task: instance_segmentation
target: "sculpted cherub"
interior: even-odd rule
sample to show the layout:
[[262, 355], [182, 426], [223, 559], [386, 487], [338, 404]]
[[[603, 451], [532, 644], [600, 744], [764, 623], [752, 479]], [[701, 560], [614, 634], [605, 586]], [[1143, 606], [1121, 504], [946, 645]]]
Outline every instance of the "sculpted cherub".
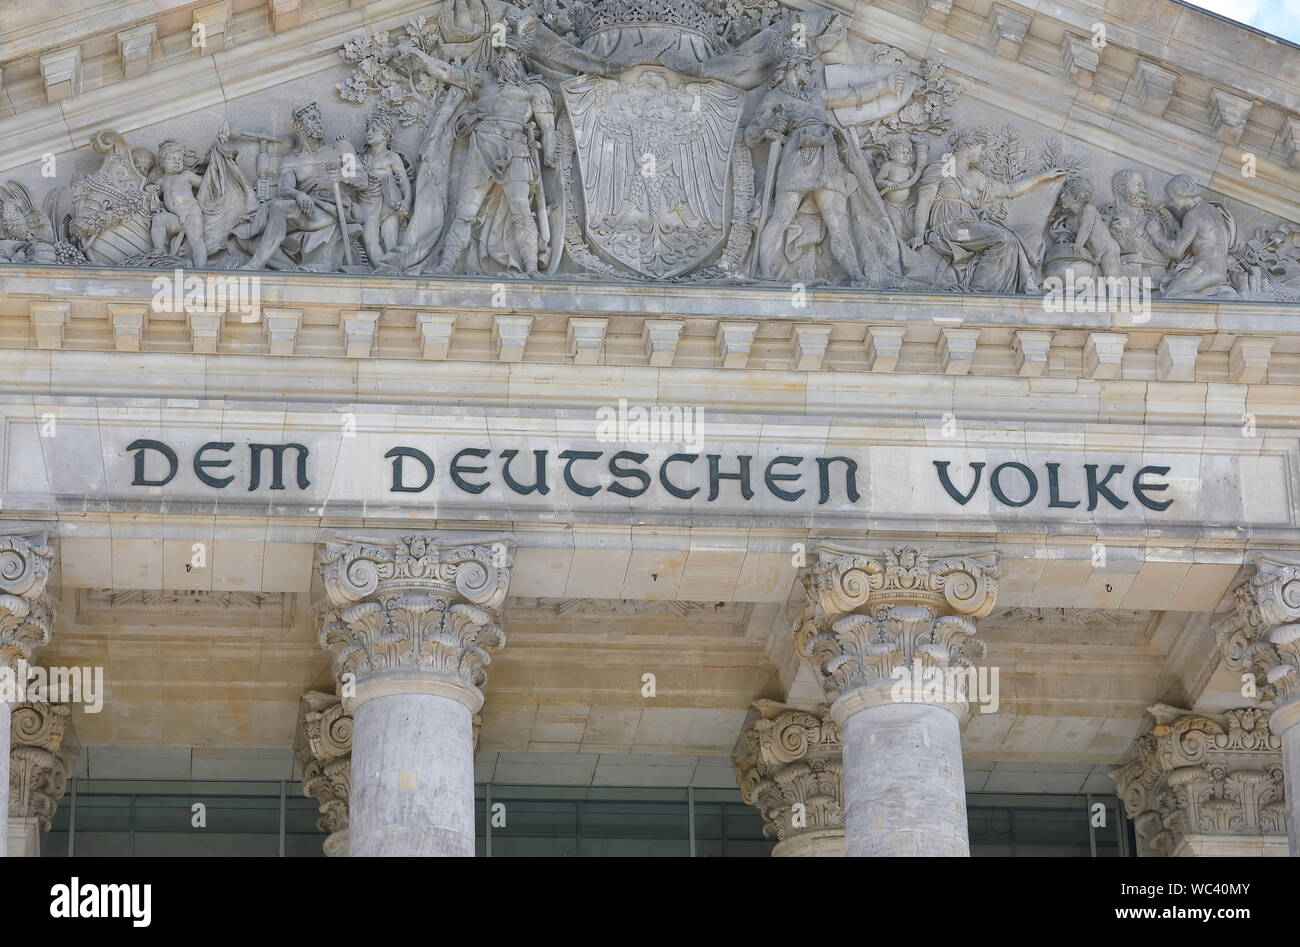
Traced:
[[927, 161], [929, 144], [925, 136], [915, 135], [909, 138], [899, 136], [889, 142], [886, 159], [876, 174], [878, 188], [896, 232], [901, 239], [909, 239], [905, 210], [912, 196], [912, 190], [920, 178]]
[[1075, 250], [1081, 257], [1088, 253], [1097, 261], [1102, 277], [1119, 277], [1121, 270], [1121, 252], [1119, 244], [1111, 234], [1105, 221], [1092, 202], [1093, 190], [1091, 183], [1085, 177], [1073, 176], [1066, 180], [1057, 201], [1065, 215], [1066, 226], [1075, 236]]
[[177, 142], [170, 139], [159, 144], [159, 155], [163, 174], [157, 181], [163, 208], [153, 215], [150, 232], [154, 253], [167, 254], [169, 239], [182, 232], [189, 246], [194, 267], [204, 267], [207, 261], [203, 214], [195, 197], [195, 190], [203, 182], [200, 176], [184, 167], [185, 149]]

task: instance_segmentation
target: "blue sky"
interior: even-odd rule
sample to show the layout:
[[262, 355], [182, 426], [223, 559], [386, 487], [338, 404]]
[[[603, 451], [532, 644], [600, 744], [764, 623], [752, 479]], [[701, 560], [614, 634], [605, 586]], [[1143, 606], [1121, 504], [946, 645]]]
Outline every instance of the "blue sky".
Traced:
[[1300, 45], [1300, 0], [1198, 0], [1190, 4], [1238, 21]]

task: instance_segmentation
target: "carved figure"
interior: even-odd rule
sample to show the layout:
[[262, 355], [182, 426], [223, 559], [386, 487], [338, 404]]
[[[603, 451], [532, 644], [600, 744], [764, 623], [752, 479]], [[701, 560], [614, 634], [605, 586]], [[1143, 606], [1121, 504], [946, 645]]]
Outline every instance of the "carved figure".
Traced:
[[1046, 171], [1004, 185], [980, 168], [984, 145], [981, 135], [969, 130], [950, 137], [950, 155], [927, 166], [921, 177], [914, 219], [915, 235], [909, 243], [913, 250], [927, 244], [949, 263], [954, 283], [964, 291], [1003, 293], [1035, 292], [1038, 284], [1036, 270], [1019, 235], [999, 222], [981, 217], [980, 210], [998, 201], [1011, 200], [1045, 184], [1062, 179], [1069, 173], [1061, 170]]
[[1147, 275], [1157, 281], [1167, 265], [1167, 259], [1156, 246], [1147, 232], [1148, 223], [1157, 218], [1148, 193], [1145, 178], [1137, 170], [1125, 169], [1115, 172], [1111, 180], [1114, 202], [1104, 213], [1109, 219], [1109, 229], [1120, 246], [1122, 265], [1132, 271], [1128, 275], [1137, 276]]
[[159, 178], [158, 185], [162, 208], [153, 215], [150, 230], [153, 249], [156, 254], [168, 254], [168, 243], [171, 237], [183, 236], [189, 247], [194, 267], [205, 267], [207, 260], [204, 216], [195, 197], [195, 191], [202, 183], [200, 176], [184, 167], [184, 147], [174, 140], [169, 139], [160, 144], [158, 151], [164, 174]]
[[1172, 265], [1160, 285], [1161, 294], [1170, 297], [1193, 296], [1211, 296], [1234, 292], [1228, 284], [1229, 249], [1236, 242], [1235, 222], [1222, 206], [1204, 201], [1201, 196], [1201, 186], [1189, 175], [1179, 174], [1166, 183], [1166, 202], [1158, 207], [1159, 221], [1148, 222], [1147, 232], [1154, 244], [1171, 259]]
[[914, 187], [920, 179], [928, 157], [929, 142], [923, 135], [915, 135], [911, 138], [900, 136], [889, 141], [886, 158], [876, 175], [877, 185], [898, 239], [906, 240], [910, 238], [911, 223], [907, 218], [906, 209], [911, 200]]
[[281, 160], [278, 196], [260, 207], [256, 226], [261, 238], [245, 269], [286, 269], [298, 265], [315, 269], [332, 269], [338, 267], [338, 256], [348, 257], [347, 204], [339, 186], [364, 187], [369, 179], [350, 142], [341, 135], [328, 145], [323, 144], [325, 131], [317, 105], [313, 102], [298, 107], [293, 113], [292, 125], [299, 135], [299, 147]]
[[390, 254], [397, 248], [400, 221], [410, 215], [411, 191], [409, 167], [404, 156], [390, 148], [394, 130], [391, 120], [379, 113], [371, 117], [367, 125], [367, 145], [360, 159], [369, 180], [358, 192], [353, 208], [354, 216], [363, 223], [362, 240], [369, 260], [373, 267], [388, 263]]
[[540, 132], [542, 162], [552, 168], [555, 161], [555, 125], [553, 100], [543, 84], [526, 76], [515, 45], [506, 40], [497, 51], [492, 68], [497, 82], [457, 121], [457, 136], [470, 139], [463, 190], [441, 249], [437, 272], [450, 274], [468, 246], [474, 222], [481, 212], [484, 218], [479, 237], [480, 257], [488, 257], [509, 270], [536, 276], [539, 271], [539, 221], [531, 208], [540, 179], [535, 132]]
[[[793, 49], [778, 70], [744, 135], [749, 148], [768, 140], [768, 178], [774, 179], [770, 213], [759, 221], [756, 274], [763, 279], [806, 278], [808, 266], [799, 264], [800, 256], [822, 240], [821, 234], [795, 224], [797, 214], [814, 207], [829, 237], [830, 255], [851, 281], [879, 285], [898, 272], [896, 236], [861, 152], [826, 110], [826, 101], [846, 102], [844, 90], [818, 91], [812, 85], [812, 58], [804, 51]], [[854, 95], [862, 100], [882, 91], [878, 89], [854, 89]], [[851, 211], [851, 201], [856, 197], [864, 201]], [[760, 208], [768, 195], [761, 191], [758, 197]], [[873, 235], [866, 229], [873, 223], [879, 228]]]
[[1100, 213], [1092, 203], [1093, 191], [1091, 183], [1083, 176], [1072, 176], [1066, 180], [1058, 200], [1067, 234], [1073, 234], [1074, 252], [1080, 257], [1090, 256], [1104, 278], [1119, 277], [1121, 270], [1121, 251], [1118, 243], [1111, 234]]

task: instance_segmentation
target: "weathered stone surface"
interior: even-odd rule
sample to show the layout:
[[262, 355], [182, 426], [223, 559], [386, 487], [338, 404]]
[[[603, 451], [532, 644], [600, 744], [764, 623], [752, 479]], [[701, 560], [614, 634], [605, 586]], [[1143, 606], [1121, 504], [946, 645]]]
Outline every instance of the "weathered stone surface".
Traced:
[[844, 821], [842, 799], [842, 744], [839, 727], [824, 706], [815, 714], [763, 699], [753, 705], [758, 717], [744, 734], [733, 758], [742, 798], [763, 815], [765, 835], [780, 839], [773, 855], [834, 856], [844, 855]]
[[1231, 710], [1219, 715], [1194, 714], [1163, 704], [1148, 708], [1155, 725], [1132, 746], [1127, 763], [1112, 773], [1127, 812], [1134, 821], [1143, 855], [1286, 855], [1284, 844], [1288, 826], [1280, 739], [1269, 731], [1269, 713], [1256, 707]]

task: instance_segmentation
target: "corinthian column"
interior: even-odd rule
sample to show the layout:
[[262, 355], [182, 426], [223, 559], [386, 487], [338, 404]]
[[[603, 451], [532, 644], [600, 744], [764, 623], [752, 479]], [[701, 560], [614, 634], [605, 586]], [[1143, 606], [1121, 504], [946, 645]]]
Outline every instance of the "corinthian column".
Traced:
[[1220, 714], [1201, 714], [1161, 704], [1147, 709], [1155, 724], [1136, 740], [1120, 768], [1112, 772], [1128, 815], [1134, 820], [1140, 855], [1191, 856], [1254, 856], [1286, 854], [1286, 811], [1279, 737], [1269, 732], [1268, 712], [1258, 708], [1240, 708]]
[[303, 697], [300, 721], [302, 744], [297, 751], [302, 770], [303, 794], [318, 801], [320, 816], [318, 827], [329, 834], [322, 846], [327, 857], [348, 855], [349, 805], [353, 719], [338, 697], [309, 691]]
[[[25, 537], [13, 535], [0, 537], [0, 804], [0, 811], [8, 813], [10, 806], [11, 705], [25, 679], [26, 670], [39, 648], [49, 641], [54, 609], [45, 591], [54, 557], [42, 537]], [[8, 830], [0, 835], [0, 858], [7, 854]]]
[[331, 655], [343, 700], [353, 706], [352, 763], [348, 818], [348, 851], [353, 856], [472, 856], [474, 852], [473, 719], [482, 704], [490, 655], [505, 644], [498, 618], [507, 593], [512, 546], [507, 542], [457, 543], [436, 535], [413, 535], [390, 544], [328, 543], [320, 560], [320, 572], [332, 607], [321, 627], [320, 641]]
[[1269, 725], [1281, 742], [1290, 855], [1300, 858], [1300, 565], [1262, 556], [1255, 561], [1253, 573], [1233, 590], [1234, 610], [1227, 620], [1218, 625], [1217, 635], [1227, 666], [1251, 676], [1259, 700], [1273, 702]]
[[847, 856], [969, 856], [969, 848], [960, 734], [969, 710], [969, 690], [959, 674], [985, 653], [973, 620], [991, 612], [996, 596], [996, 570], [992, 556], [930, 556], [908, 546], [872, 553], [825, 546], [803, 583], [808, 598], [803, 618], [792, 629], [798, 652], [814, 666], [842, 733], [846, 844]]
[[844, 856], [844, 823], [841, 796], [842, 774], [840, 729], [825, 706], [816, 714], [768, 700], [758, 700], [752, 705], [759, 716], [743, 735], [733, 759], [743, 800], [758, 809], [764, 820], [764, 835], [779, 839], [772, 856]]
[[10, 847], [7, 853], [10, 857], [40, 855], [40, 837], [49, 830], [59, 801], [66, 791], [71, 764], [75, 761], [79, 747], [71, 723], [71, 711], [69, 705], [44, 702], [23, 702], [12, 709], [9, 760], [10, 795], [8, 801]]

